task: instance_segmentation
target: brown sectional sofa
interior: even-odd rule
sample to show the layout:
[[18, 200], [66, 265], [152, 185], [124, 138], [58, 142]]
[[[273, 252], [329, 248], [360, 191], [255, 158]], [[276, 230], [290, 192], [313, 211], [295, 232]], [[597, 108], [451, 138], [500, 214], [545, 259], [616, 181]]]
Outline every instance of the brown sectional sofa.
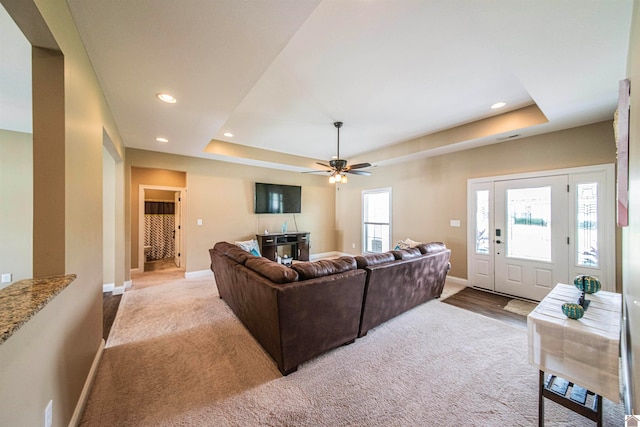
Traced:
[[369, 330], [406, 311], [429, 300], [440, 297], [450, 266], [449, 260], [451, 251], [442, 243], [428, 243], [409, 249], [405, 249], [378, 254], [369, 254], [355, 257], [358, 267], [367, 271], [367, 277], [363, 308], [358, 336], [365, 336]]
[[297, 263], [290, 268], [264, 258], [254, 256], [234, 245], [226, 242], [218, 242], [210, 252], [213, 270], [220, 295], [255, 338], [272, 357], [283, 375], [294, 372], [299, 364], [332, 349], [354, 341], [358, 333], [366, 275], [366, 271], [357, 269], [354, 258], [344, 257], [339, 259]]
[[290, 268], [253, 255], [230, 243], [220, 241], [210, 250], [211, 266], [220, 295], [255, 338], [272, 357], [283, 375], [294, 372], [298, 365], [336, 347], [353, 342], [356, 338], [364, 335], [372, 328], [413, 307], [440, 296], [449, 267], [450, 251], [441, 243], [431, 243], [411, 249], [354, 257], [342, 257], [337, 259], [295, 263]]

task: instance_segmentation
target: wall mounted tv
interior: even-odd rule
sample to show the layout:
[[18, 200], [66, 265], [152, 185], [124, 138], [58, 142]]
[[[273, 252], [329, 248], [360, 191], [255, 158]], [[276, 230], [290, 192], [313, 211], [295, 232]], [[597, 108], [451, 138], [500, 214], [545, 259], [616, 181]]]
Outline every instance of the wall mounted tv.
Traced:
[[301, 213], [301, 186], [282, 185], [276, 184], [261, 183], [255, 182], [254, 212], [257, 214], [266, 214], [264, 213], [277, 214]]

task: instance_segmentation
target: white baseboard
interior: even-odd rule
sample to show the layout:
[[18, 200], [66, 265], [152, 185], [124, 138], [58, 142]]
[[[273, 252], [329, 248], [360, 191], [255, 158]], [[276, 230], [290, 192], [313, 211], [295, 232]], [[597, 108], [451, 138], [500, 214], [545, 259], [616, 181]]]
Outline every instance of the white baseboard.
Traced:
[[463, 285], [468, 287], [469, 286], [468, 281], [467, 279], [460, 278], [452, 276], [447, 276], [446, 278], [446, 282], [450, 282], [448, 283]]
[[130, 268], [130, 273], [133, 274], [141, 273], [140, 268], [132, 268], [131, 270]]
[[200, 278], [209, 277], [213, 277], [213, 272], [209, 269], [207, 270], [202, 270], [189, 272], [185, 272], [185, 278], [187, 279]]
[[131, 280], [128, 281], [125, 281], [123, 285], [121, 286], [115, 286], [115, 283], [103, 284], [103, 293], [112, 292], [113, 295], [119, 295], [123, 294], [125, 290], [131, 288], [132, 284]]
[[105, 346], [105, 340], [102, 339], [90, 369], [80, 396], [69, 424], [70, 427], [74, 427], [78, 426], [83, 412], [85, 408], [90, 392], [94, 382], [97, 371]]

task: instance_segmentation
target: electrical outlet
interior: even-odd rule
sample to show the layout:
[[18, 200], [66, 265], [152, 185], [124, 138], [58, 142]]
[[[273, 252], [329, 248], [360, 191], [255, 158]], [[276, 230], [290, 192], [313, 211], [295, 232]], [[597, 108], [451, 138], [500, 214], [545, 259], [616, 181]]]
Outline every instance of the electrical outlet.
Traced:
[[356, 248], [356, 244], [354, 243], [352, 243], [352, 248], [356, 249], [354, 248]]
[[450, 220], [450, 226], [453, 227], [460, 227], [461, 225], [461, 224], [460, 220]]
[[45, 410], [44, 418], [44, 427], [52, 427], [52, 400], [50, 400]]
[[1, 283], [10, 283], [12, 280], [12, 275], [11, 273], [1, 274]]

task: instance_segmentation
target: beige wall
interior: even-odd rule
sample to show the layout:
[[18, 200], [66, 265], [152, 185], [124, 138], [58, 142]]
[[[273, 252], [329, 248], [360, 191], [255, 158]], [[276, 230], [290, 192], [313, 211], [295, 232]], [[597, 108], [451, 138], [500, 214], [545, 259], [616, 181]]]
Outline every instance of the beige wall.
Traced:
[[[253, 213], [254, 182], [267, 182], [302, 186], [302, 214], [295, 214], [298, 230], [311, 232], [311, 254], [335, 251], [335, 187], [328, 184], [327, 177], [222, 162], [132, 149], [127, 149], [126, 163], [134, 167], [157, 168], [185, 171], [187, 175], [186, 215], [183, 224], [185, 234], [186, 272], [208, 270], [210, 266], [209, 250], [216, 242], [224, 240], [228, 241], [245, 240], [266, 229], [278, 231], [284, 221], [288, 221], [288, 230], [295, 231], [295, 225], [293, 215], [257, 215]], [[137, 208], [137, 191], [132, 178], [131, 195], [131, 218]], [[137, 246], [137, 234], [132, 223], [131, 246], [133, 251]], [[202, 219], [202, 226], [197, 225], [197, 219]], [[136, 267], [132, 260], [132, 268]]]
[[[362, 252], [361, 221], [361, 190], [388, 187], [392, 187], [392, 243], [409, 238], [419, 241], [443, 241], [452, 251], [450, 276], [467, 279], [466, 238], [466, 188], [468, 179], [491, 176], [615, 162], [615, 146], [611, 121], [598, 124], [557, 132], [409, 162], [391, 166], [375, 168], [371, 177], [357, 177], [341, 187], [337, 197], [337, 224], [338, 240], [337, 249], [349, 253], [356, 254]], [[461, 220], [461, 227], [450, 227], [451, 219]], [[357, 248], [352, 249], [353, 242]]]
[[[66, 219], [65, 215], [66, 185], [65, 95], [65, 77], [64, 56], [60, 51], [32, 46], [32, 90], [35, 95], [33, 99], [33, 191], [34, 195], [33, 218], [33, 277], [37, 278], [65, 274], [66, 241], [65, 237]], [[44, 93], [47, 96], [37, 96]]]
[[627, 75], [631, 82], [631, 97], [629, 167], [629, 226], [623, 229], [623, 244], [622, 259], [623, 271], [622, 275], [623, 289], [628, 310], [628, 323], [632, 326], [630, 331], [632, 346], [632, 356], [631, 363], [634, 368], [632, 385], [634, 398], [631, 413], [640, 414], [640, 306], [633, 301], [640, 301], [640, 115], [638, 111], [640, 104], [640, 1], [636, 0], [634, 4], [632, 31], [630, 38], [629, 57]]
[[145, 191], [145, 200], [152, 201], [158, 201], [173, 202], [175, 199], [175, 191], [157, 190], [153, 190], [149, 189]]
[[[64, 174], [58, 165], [41, 162], [42, 173], [63, 174], [64, 197], [56, 202], [64, 204], [64, 245], [64, 272], [77, 274], [77, 280], [56, 297], [0, 347], [0, 426], [43, 426], [45, 406], [53, 399], [53, 426], [67, 426], [71, 420], [92, 363], [102, 342], [102, 155], [103, 131], [107, 130], [117, 150], [123, 152], [121, 140], [70, 14], [65, 0], [34, 0], [36, 5], [64, 55]], [[25, 0], [19, 2], [3, 0], [3, 4], [11, 14], [24, 13], [25, 20], [21, 20], [25, 34], [39, 23], [26, 11], [33, 2]], [[44, 93], [34, 91], [34, 98]]]
[[0, 130], [0, 237], [0, 273], [11, 273], [14, 281], [32, 277], [33, 201], [33, 161], [32, 134]]

